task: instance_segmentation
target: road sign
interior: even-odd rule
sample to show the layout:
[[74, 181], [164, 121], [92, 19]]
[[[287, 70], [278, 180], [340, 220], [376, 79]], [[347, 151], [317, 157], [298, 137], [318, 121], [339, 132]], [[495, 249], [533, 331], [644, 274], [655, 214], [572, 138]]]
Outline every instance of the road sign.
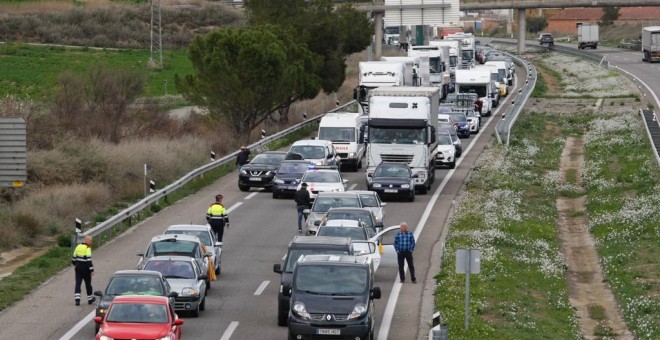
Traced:
[[26, 137], [26, 122], [21, 118], [0, 118], [0, 187], [22, 187], [27, 180], [26, 152], [27, 148]]
[[470, 273], [477, 274], [480, 272], [480, 262], [481, 254], [480, 249], [457, 249], [456, 256], [456, 273], [466, 273], [465, 294], [465, 330], [469, 329], [469, 291]]

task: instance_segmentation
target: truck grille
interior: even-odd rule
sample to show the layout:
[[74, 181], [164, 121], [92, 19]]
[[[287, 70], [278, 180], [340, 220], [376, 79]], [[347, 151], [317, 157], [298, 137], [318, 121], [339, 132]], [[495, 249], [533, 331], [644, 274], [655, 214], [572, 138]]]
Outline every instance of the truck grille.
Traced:
[[383, 162], [389, 162], [404, 163], [408, 164], [412, 162], [413, 158], [413, 155], [397, 154], [383, 154], [382, 153], [381, 158]]
[[348, 158], [348, 153], [337, 153], [338, 156], [343, 159]]

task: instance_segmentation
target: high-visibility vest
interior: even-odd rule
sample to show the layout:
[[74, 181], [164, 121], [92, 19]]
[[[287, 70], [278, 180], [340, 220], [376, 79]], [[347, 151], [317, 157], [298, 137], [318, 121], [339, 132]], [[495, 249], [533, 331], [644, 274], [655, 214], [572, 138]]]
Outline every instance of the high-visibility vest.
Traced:
[[73, 253], [72, 259], [72, 263], [78, 268], [83, 269], [87, 269], [91, 271], [94, 270], [92, 262], [92, 256], [91, 247], [84, 243], [82, 243], [77, 245]]
[[213, 203], [209, 208], [207, 212], [207, 215], [212, 219], [219, 219], [226, 220], [226, 210], [222, 204], [218, 203]]

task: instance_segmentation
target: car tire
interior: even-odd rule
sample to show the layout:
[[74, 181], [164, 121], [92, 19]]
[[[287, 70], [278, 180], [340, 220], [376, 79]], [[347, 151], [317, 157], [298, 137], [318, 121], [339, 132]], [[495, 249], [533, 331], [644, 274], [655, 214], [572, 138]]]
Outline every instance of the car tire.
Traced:
[[456, 164], [456, 161], [455, 160], [453, 161], [450, 163], [449, 162], [449, 167], [450, 169], [454, 169]]
[[296, 340], [294, 335], [289, 331], [288, 334], [288, 340]]
[[206, 284], [205, 293], [208, 292], [209, 289], [211, 289], [211, 281], [209, 280], [205, 282], [207, 283]]
[[190, 312], [191, 316], [196, 318], [199, 317], [200, 313], [200, 305], [202, 304], [197, 304], [197, 306], [195, 310], [191, 310]]
[[428, 189], [427, 185], [425, 185], [419, 189], [419, 193], [422, 194], [427, 194], [428, 190]]
[[358, 169], [362, 169], [363, 165], [362, 159], [360, 159], [357, 166]]
[[273, 199], [277, 199], [279, 198], [279, 194], [275, 191], [277, 190], [273, 190], [272, 193], [272, 197]]
[[415, 192], [416, 191], [412, 190], [408, 198], [409, 203], [410, 202], [414, 202], [415, 198]]
[[95, 334], [99, 334], [98, 333], [100, 329], [100, 324], [96, 324], [94, 325], [95, 329]]
[[278, 311], [277, 322], [278, 326], [280, 326], [284, 327], [288, 325], [288, 313], [286, 313], [279, 308], [279, 305], [278, 307]]
[[246, 192], [250, 190], [250, 186], [246, 186], [239, 183], [239, 185], [238, 186], [240, 191]]
[[199, 306], [199, 310], [202, 311], [206, 310], [205, 309], [205, 297], [204, 297], [201, 302]]
[[216, 277], [219, 278], [219, 277], [221, 273], [221, 266], [218, 266], [215, 270]]

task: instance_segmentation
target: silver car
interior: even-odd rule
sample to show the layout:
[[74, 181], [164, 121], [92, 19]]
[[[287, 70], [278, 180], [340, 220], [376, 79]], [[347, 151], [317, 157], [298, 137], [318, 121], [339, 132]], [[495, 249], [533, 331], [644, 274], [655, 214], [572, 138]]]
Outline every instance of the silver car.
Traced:
[[190, 312], [193, 317], [199, 317], [199, 312], [205, 310], [205, 300], [208, 287], [206, 283], [208, 276], [198, 265], [194, 259], [186, 256], [156, 256], [147, 260], [144, 267], [147, 270], [160, 272], [169, 284], [173, 292], [179, 293], [175, 298], [175, 302], [174, 306], [176, 311], [183, 311]]
[[358, 194], [360, 198], [362, 206], [371, 210], [374, 216], [376, 222], [384, 223], [385, 212], [384, 208], [387, 204], [381, 200], [377, 192], [366, 190], [355, 190]]
[[[311, 209], [305, 209], [304, 211], [308, 216], [305, 225], [307, 234], [312, 235], [316, 234], [320, 222], [330, 208], [345, 207], [352, 207], [361, 208], [363, 207], [358, 193], [354, 191], [348, 191], [346, 192], [320, 192], [314, 202]], [[319, 224], [314, 222], [319, 221]]]
[[221, 273], [221, 265], [222, 243], [217, 241], [214, 233], [209, 225], [177, 224], [179, 225], [172, 225], [167, 228], [164, 234], [179, 234], [197, 236], [206, 248], [207, 251], [211, 251], [211, 259], [216, 276]]

